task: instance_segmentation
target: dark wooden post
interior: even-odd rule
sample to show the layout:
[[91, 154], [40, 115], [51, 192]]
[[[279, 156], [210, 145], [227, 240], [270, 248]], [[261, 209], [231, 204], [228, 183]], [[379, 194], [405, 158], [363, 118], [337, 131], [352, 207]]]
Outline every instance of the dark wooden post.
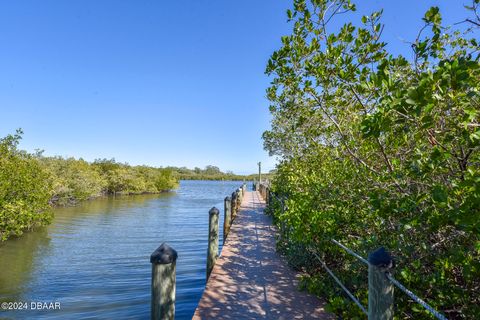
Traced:
[[236, 190], [238, 190], [239, 198], [239, 205], [240, 207], [243, 200], [243, 190], [241, 187]]
[[237, 190], [235, 190], [235, 202], [234, 206], [235, 204], [235, 210], [237, 214], [238, 212], [238, 200], [239, 196]]
[[224, 217], [223, 236], [223, 240], [225, 241], [229, 232], [231, 223], [231, 198], [227, 196], [224, 200]]
[[382, 247], [369, 254], [368, 259], [369, 263], [368, 272], [368, 320], [389, 320], [393, 319], [394, 299], [394, 286], [388, 279], [385, 274], [385, 272], [389, 272], [393, 267], [393, 260], [388, 252]]
[[176, 276], [176, 261], [178, 256], [176, 251], [165, 243], [164, 243], [152, 253], [150, 257], [150, 261], [152, 265], [151, 296], [151, 320], [166, 319], [174, 319], [175, 315]]
[[237, 212], [239, 211], [241, 200], [240, 189], [237, 189], [236, 192], [236, 200], [237, 200], [236, 204], [237, 208]]
[[231, 196], [231, 205], [232, 221], [236, 216], [237, 212], [236, 207], [236, 194], [234, 191]]
[[214, 207], [209, 211], [209, 228], [207, 258], [207, 282], [215, 263], [217, 258], [218, 258], [219, 236], [219, 210]]

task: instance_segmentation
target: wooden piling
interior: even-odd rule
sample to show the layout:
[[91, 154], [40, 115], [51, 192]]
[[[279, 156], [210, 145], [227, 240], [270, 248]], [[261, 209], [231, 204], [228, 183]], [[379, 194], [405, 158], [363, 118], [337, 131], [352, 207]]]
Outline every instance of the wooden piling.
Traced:
[[209, 211], [209, 228], [207, 258], [207, 266], [206, 275], [207, 281], [218, 257], [219, 239], [219, 210], [214, 207]]
[[236, 196], [236, 192], [233, 192], [231, 196], [231, 205], [232, 221], [234, 220], [237, 214], [237, 210], [236, 203], [237, 203]]
[[229, 232], [231, 224], [231, 198], [227, 196], [224, 200], [224, 217], [223, 236], [223, 240], [225, 241]]
[[176, 251], [165, 243], [164, 243], [152, 253], [150, 257], [150, 261], [152, 265], [151, 296], [151, 320], [159, 320], [174, 319], [175, 315], [176, 276], [176, 261], [178, 256]]
[[242, 188], [238, 188], [237, 191], [239, 195], [239, 206], [240, 206], [243, 200], [243, 190]]
[[237, 213], [240, 207], [241, 200], [240, 189], [237, 189], [236, 192], [236, 207]]
[[371, 253], [368, 258], [369, 263], [368, 272], [368, 320], [389, 320], [393, 319], [394, 307], [394, 286], [388, 279], [385, 274], [385, 273], [390, 271], [393, 266], [393, 260], [383, 247]]

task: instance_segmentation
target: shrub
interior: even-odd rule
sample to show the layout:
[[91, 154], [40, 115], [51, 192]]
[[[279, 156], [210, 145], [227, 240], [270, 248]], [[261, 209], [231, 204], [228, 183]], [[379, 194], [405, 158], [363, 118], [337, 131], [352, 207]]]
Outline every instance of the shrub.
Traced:
[[17, 131], [17, 134], [8, 136], [0, 140], [0, 240], [5, 240], [11, 236], [19, 236], [25, 231], [49, 223], [52, 217], [52, 213], [49, 204], [49, 200], [52, 194], [52, 188], [50, 183], [48, 183], [48, 173], [41, 167], [36, 159], [29, 154], [18, 150], [17, 147], [18, 143], [21, 138], [21, 131]]

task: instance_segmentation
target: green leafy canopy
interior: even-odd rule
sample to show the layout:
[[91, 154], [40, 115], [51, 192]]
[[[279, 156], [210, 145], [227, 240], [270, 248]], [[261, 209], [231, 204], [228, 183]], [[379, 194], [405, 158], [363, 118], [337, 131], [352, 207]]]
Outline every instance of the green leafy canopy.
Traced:
[[[281, 48], [274, 52], [268, 62], [266, 72], [273, 79], [266, 95], [271, 103], [272, 125], [263, 135], [265, 150], [281, 159], [272, 187], [279, 197], [287, 198], [284, 213], [278, 203], [270, 209], [282, 232], [279, 248], [301, 268], [310, 274], [304, 283], [305, 288], [329, 297], [330, 309], [348, 319], [361, 317], [360, 311], [347, 299], [339, 299], [337, 289], [311, 257], [301, 256], [299, 248], [312, 245], [366, 305], [367, 299], [365, 271], [347, 256], [332, 246], [328, 239], [335, 238], [363, 255], [383, 245], [393, 252], [397, 260], [397, 277], [415, 292], [421, 293], [425, 299], [452, 319], [480, 318], [480, 259], [478, 247], [480, 230], [480, 75], [478, 35], [478, 1], [473, 1], [465, 13], [467, 18], [463, 24], [444, 27], [439, 7], [432, 7], [423, 15], [424, 26], [412, 42], [412, 59], [392, 54], [382, 40], [382, 11], [359, 18], [354, 2], [339, 0], [296, 0], [287, 15], [293, 28], [291, 34], [283, 37]], [[406, 296], [399, 294], [395, 298], [398, 318], [431, 319], [421, 306], [414, 308]], [[347, 22], [339, 26], [337, 19]]]

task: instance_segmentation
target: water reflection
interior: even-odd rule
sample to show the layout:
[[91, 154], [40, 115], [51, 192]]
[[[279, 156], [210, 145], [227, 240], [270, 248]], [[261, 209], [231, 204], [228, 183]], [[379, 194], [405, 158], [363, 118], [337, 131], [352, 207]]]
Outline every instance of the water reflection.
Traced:
[[150, 270], [149, 255], [165, 240], [180, 253], [177, 263], [177, 319], [191, 318], [205, 285], [205, 271], [208, 225], [208, 210], [214, 205], [223, 209], [223, 198], [239, 186], [240, 182], [182, 181], [180, 189], [176, 192], [157, 195], [125, 196], [97, 199], [75, 207], [55, 209], [55, 219], [51, 225], [8, 241], [0, 246], [0, 301], [60, 301], [61, 311], [0, 311], [0, 318], [19, 319], [84, 319], [88, 318], [105, 319], [117, 318], [126, 319], [148, 319], [150, 311]]
[[48, 248], [50, 241], [46, 228], [40, 228], [33, 232], [26, 233], [20, 238], [15, 238], [8, 241], [8, 246], [6, 243], [0, 246], [0, 302], [11, 301], [18, 301], [22, 295], [23, 284], [29, 281], [34, 267], [34, 256], [39, 253], [43, 252]]

